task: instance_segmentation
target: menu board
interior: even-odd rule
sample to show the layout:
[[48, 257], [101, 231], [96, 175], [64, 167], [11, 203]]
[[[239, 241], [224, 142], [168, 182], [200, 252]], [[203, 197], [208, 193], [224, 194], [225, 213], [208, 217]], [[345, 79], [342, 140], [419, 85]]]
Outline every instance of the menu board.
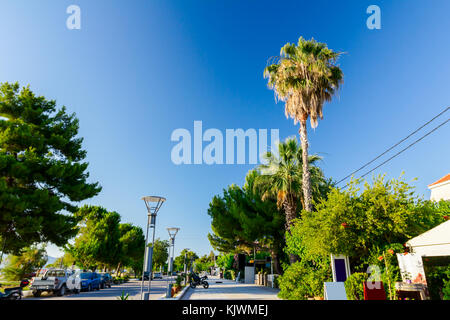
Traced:
[[426, 285], [426, 281], [422, 258], [421, 256], [413, 253], [408, 253], [404, 254], [397, 254], [397, 257], [402, 278], [403, 282], [410, 283], [418, 283]]

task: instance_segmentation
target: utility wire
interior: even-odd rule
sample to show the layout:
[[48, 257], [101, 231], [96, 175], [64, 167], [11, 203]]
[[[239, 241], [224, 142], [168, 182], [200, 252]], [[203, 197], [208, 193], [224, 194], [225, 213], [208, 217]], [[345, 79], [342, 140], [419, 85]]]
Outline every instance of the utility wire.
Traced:
[[[402, 153], [414, 145], [419, 142], [426, 137], [450, 121], [450, 118], [445, 121], [415, 141], [397, 153], [380, 164], [374, 168], [362, 175], [360, 178], [362, 178], [369, 174], [383, 165], [394, 158]], [[344, 189], [348, 186], [346, 186], [341, 189]]]
[[[342, 179], [337, 182], [336, 185], [340, 184], [342, 182], [356, 173], [360, 171], [381, 157], [393, 149], [413, 135], [419, 131], [437, 118], [439, 117], [450, 109], [450, 107], [448, 107], [445, 109], [426, 123], [414, 131], [404, 138], [388, 149], [370, 161], [368, 162], [358, 169], [354, 171]], [[402, 150], [403, 151], [407, 149]]]

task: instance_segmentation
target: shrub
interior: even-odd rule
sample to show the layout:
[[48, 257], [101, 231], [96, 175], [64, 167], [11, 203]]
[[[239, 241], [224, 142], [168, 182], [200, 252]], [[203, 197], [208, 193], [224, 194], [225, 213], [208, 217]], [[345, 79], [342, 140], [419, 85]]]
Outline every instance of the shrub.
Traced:
[[224, 278], [227, 279], [231, 280], [235, 280], [236, 277], [235, 272], [234, 270], [227, 270], [226, 272], [225, 270]]
[[323, 283], [329, 281], [331, 274], [329, 266], [321, 264], [314, 265], [307, 261], [295, 262], [286, 269], [283, 275], [278, 278], [278, 283], [280, 291], [278, 296], [283, 299], [294, 300], [305, 300], [309, 297], [319, 296], [323, 296]]
[[178, 275], [176, 279], [175, 283], [177, 287], [181, 287], [181, 284], [184, 278], [182, 276]]
[[436, 266], [432, 267], [428, 267], [426, 271], [425, 269], [427, 279], [428, 287], [430, 294], [431, 300], [439, 300], [443, 299], [446, 300], [450, 300], [450, 267]]
[[447, 281], [445, 281], [445, 285], [443, 289], [443, 300], [450, 300], [450, 279]]
[[353, 273], [345, 282], [345, 288], [348, 300], [364, 300], [364, 283], [368, 278], [368, 274], [366, 273]]
[[279, 283], [280, 275], [275, 274], [274, 277], [274, 288], [279, 288]]

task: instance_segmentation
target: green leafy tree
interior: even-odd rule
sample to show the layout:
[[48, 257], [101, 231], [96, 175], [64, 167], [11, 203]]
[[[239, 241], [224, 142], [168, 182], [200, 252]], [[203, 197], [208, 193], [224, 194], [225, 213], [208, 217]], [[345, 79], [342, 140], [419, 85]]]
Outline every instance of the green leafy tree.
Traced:
[[[155, 241], [153, 249], [153, 256], [152, 260], [153, 268], [154, 270], [164, 266], [168, 260], [170, 244], [168, 240], [160, 240], [159, 238], [155, 240]], [[150, 243], [147, 245], [150, 247], [154, 244]]]
[[40, 247], [36, 246], [32, 246], [22, 250], [22, 253], [19, 255], [9, 255], [4, 268], [2, 271], [4, 277], [8, 280], [19, 280], [23, 279], [25, 275], [31, 273], [37, 269], [43, 267], [46, 263], [48, 258], [46, 252], [45, 246]]
[[[261, 174], [257, 177], [255, 186], [262, 190], [262, 199], [275, 199], [279, 210], [284, 210], [285, 216], [285, 229], [289, 234], [296, 218], [298, 217], [299, 209], [305, 208], [305, 203], [303, 195], [301, 191], [303, 182], [303, 163], [302, 150], [295, 138], [289, 138], [279, 144], [279, 158], [269, 151], [266, 155], [267, 163], [260, 165], [258, 169]], [[318, 155], [313, 155], [308, 158], [309, 163], [310, 179], [313, 198], [316, 201], [326, 196], [331, 187], [331, 181], [325, 179], [322, 170], [315, 164], [321, 159]], [[297, 256], [290, 253], [290, 263], [297, 261]]]
[[211, 267], [215, 266], [214, 265], [209, 256], [205, 255], [200, 258], [196, 259], [194, 263], [194, 271], [197, 272], [209, 271]]
[[285, 273], [277, 279], [280, 289], [279, 296], [284, 299], [295, 300], [304, 300], [311, 297], [323, 297], [323, 283], [331, 281], [332, 277], [330, 259], [330, 255], [314, 251], [312, 247], [305, 246], [304, 237], [300, 230], [294, 226], [291, 234], [286, 233], [286, 246], [285, 250], [288, 254], [297, 256], [300, 260], [285, 266]]
[[76, 217], [80, 219], [80, 231], [73, 244], [67, 245], [67, 250], [75, 259], [76, 263], [86, 269], [95, 269], [100, 265], [106, 265], [110, 266], [119, 264], [121, 256], [120, 232], [119, 227], [121, 216], [116, 212], [108, 212], [104, 207], [85, 205], [76, 212]]
[[144, 234], [142, 228], [133, 225], [128, 223], [123, 224], [119, 224], [119, 230], [120, 236], [119, 240], [120, 248], [120, 260], [119, 265], [117, 269], [122, 265], [127, 267], [131, 267], [136, 274], [142, 272], [143, 262], [143, 255], [145, 244], [145, 239]]
[[342, 70], [335, 64], [340, 54], [328, 48], [326, 44], [317, 42], [313, 39], [307, 40], [300, 37], [297, 44], [288, 43], [281, 48], [280, 57], [271, 60], [269, 65], [264, 69], [264, 77], [268, 79], [268, 87], [273, 89], [277, 98], [285, 103], [285, 115], [294, 119], [294, 123], [300, 122], [300, 137], [302, 148], [302, 160], [303, 172], [302, 183], [305, 211], [312, 211], [312, 193], [309, 168], [307, 129], [306, 124], [307, 119], [310, 118], [312, 128], [316, 127], [318, 123], [318, 118], [323, 118], [323, 106], [325, 102], [331, 101], [343, 80]]
[[393, 179], [385, 182], [384, 176], [377, 176], [371, 184], [364, 182], [362, 191], [359, 187], [364, 180], [351, 180], [346, 190], [333, 189], [326, 199], [317, 204], [317, 212], [311, 213], [305, 213], [302, 219], [297, 221], [294, 227], [294, 244], [297, 240], [298, 248], [306, 247], [310, 250], [322, 255], [337, 254], [343, 254], [349, 256], [354, 269], [365, 269], [376, 256], [389, 249], [395, 247], [443, 222], [445, 213], [440, 210], [436, 203], [419, 199], [414, 195], [413, 188], [402, 180]]
[[234, 255], [233, 253], [229, 253], [227, 254], [222, 254], [218, 256], [217, 261], [217, 265], [223, 270], [231, 270], [233, 266], [234, 259]]
[[[269, 151], [265, 156], [267, 163], [260, 165], [258, 169], [261, 174], [257, 177], [256, 186], [260, 188], [263, 192], [262, 197], [265, 199], [271, 197], [276, 199], [278, 208], [283, 208], [286, 216], [286, 224], [285, 229], [289, 232], [292, 225], [298, 214], [299, 203], [301, 203], [301, 209], [305, 209], [305, 201], [302, 193], [303, 167], [302, 149], [298, 144], [296, 138], [289, 138], [279, 144], [279, 157]], [[311, 186], [313, 197], [316, 201], [329, 192], [331, 182], [325, 180], [322, 170], [315, 165], [322, 158], [316, 155], [313, 155], [308, 157]]]
[[187, 249], [183, 249], [180, 253], [180, 255], [175, 258], [174, 261], [174, 270], [179, 271], [184, 271], [184, 265], [186, 261], [186, 267], [187, 271], [189, 271], [194, 261], [199, 258], [196, 253]]
[[209, 206], [208, 213], [212, 219], [211, 226], [213, 233], [208, 235], [209, 240], [214, 249], [224, 253], [235, 252], [244, 252], [251, 253], [254, 249], [259, 250], [270, 251], [274, 260], [274, 267], [277, 272], [282, 272], [280, 262], [283, 258], [284, 236], [284, 228], [285, 218], [283, 213], [278, 210], [276, 202], [271, 198], [263, 199], [262, 191], [254, 184], [260, 174], [255, 170], [251, 170], [246, 177], [246, 182], [243, 188], [235, 185], [231, 185], [223, 192], [223, 196], [215, 196], [212, 200]]
[[316, 259], [312, 259], [304, 258], [288, 266], [283, 275], [279, 277], [278, 281], [280, 289], [279, 296], [280, 298], [290, 300], [305, 300], [311, 297], [323, 297], [323, 290], [324, 282], [328, 282], [332, 281], [330, 261], [328, 257], [321, 257], [317, 256]]
[[41, 96], [37, 96], [27, 87], [20, 89], [18, 84], [2, 83], [0, 88], [0, 250], [4, 253], [20, 254], [21, 249], [36, 243], [51, 242], [58, 246], [62, 246], [77, 233], [77, 219], [72, 215], [77, 209], [75, 203], [96, 196], [102, 190], [97, 183], [87, 183], [89, 175], [87, 171], [88, 163], [83, 162], [87, 154], [82, 148], [82, 138], [77, 137], [79, 126], [78, 120], [74, 114], [67, 114], [65, 107], [57, 109], [55, 100], [48, 100]]

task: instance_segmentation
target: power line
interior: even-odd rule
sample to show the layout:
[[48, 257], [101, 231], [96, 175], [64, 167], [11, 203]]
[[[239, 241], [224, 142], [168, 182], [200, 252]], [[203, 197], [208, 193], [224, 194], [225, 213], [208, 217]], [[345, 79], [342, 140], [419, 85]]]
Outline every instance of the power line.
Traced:
[[336, 185], [340, 184], [342, 182], [353, 175], [366, 167], [387, 153], [393, 149], [413, 135], [419, 131], [437, 118], [439, 117], [450, 109], [450, 107], [448, 107], [445, 109], [437, 115], [420, 127], [401, 140], [379, 155], [370, 161], [368, 162], [358, 169], [354, 171], [342, 179], [337, 182]]
[[[386, 163], [399, 155], [414, 145], [419, 142], [426, 137], [450, 121], [450, 118], [445, 121], [418, 139], [397, 153], [380, 164], [374, 168], [359, 177], [362, 178], [369, 174], [380, 167]], [[345, 186], [343, 189], [344, 189], [347, 187]]]

